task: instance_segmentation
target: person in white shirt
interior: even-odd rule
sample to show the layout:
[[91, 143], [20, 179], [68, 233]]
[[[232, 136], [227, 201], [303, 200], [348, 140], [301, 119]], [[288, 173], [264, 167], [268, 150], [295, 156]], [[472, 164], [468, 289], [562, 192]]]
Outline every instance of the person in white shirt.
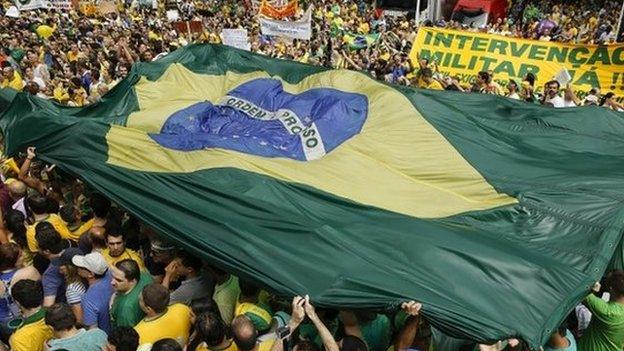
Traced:
[[542, 97], [541, 104], [544, 105], [549, 105], [558, 108], [566, 107], [564, 99], [558, 95], [560, 87], [559, 81], [553, 80], [546, 83], [544, 87], [544, 96]]
[[12, 209], [17, 210], [23, 213], [26, 218], [28, 217], [26, 210], [25, 203], [24, 203], [27, 192], [27, 187], [23, 181], [15, 180], [8, 185], [10, 198], [15, 202], [12, 206]]

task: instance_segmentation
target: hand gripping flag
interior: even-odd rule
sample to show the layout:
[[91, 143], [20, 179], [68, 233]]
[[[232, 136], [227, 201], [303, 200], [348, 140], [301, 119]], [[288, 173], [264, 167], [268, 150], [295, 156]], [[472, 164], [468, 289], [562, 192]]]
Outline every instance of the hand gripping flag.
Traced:
[[83, 179], [172, 241], [209, 262], [282, 295], [309, 294], [318, 306], [389, 309], [408, 299], [422, 301], [424, 316], [435, 326], [455, 336], [487, 342], [517, 335], [538, 348], [587, 292], [611, 262], [621, 266], [624, 187], [624, 118], [603, 108], [551, 109], [488, 95], [427, 91], [387, 85], [358, 72], [327, 69], [269, 58], [222, 46], [187, 46], [155, 62], [139, 64], [97, 104], [81, 108], [67, 108], [27, 94], [0, 93], [0, 122], [9, 156], [33, 144], [42, 158]]

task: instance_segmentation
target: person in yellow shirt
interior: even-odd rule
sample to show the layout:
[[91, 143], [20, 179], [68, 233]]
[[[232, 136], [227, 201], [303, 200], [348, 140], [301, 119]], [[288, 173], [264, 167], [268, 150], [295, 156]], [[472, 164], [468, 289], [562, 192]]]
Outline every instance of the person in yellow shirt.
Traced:
[[426, 67], [421, 69], [420, 73], [418, 78], [417, 85], [420, 88], [435, 90], [444, 90], [443, 86], [439, 82], [433, 78], [433, 72], [430, 68]]
[[226, 332], [228, 328], [220, 316], [221, 315], [210, 312], [205, 312], [196, 317], [195, 324], [195, 336], [187, 347], [187, 350], [192, 351], [238, 351], [238, 348], [232, 339], [227, 337]]
[[12, 68], [12, 67], [8, 66], [3, 69], [3, 79], [0, 85], [0, 88], [11, 88], [18, 91], [22, 91], [24, 84], [21, 75], [17, 72]]
[[[44, 351], [44, 342], [53, 337], [53, 332], [51, 328], [45, 324], [45, 311], [42, 306], [43, 300], [43, 288], [41, 282], [28, 279], [17, 281], [11, 289], [11, 294], [13, 298], [17, 303], [21, 313], [24, 318], [9, 339], [9, 344], [12, 351]], [[9, 325], [10, 329], [13, 326]]]
[[125, 259], [131, 259], [137, 262], [141, 271], [145, 271], [145, 266], [144, 261], [138, 253], [126, 247], [126, 243], [125, 236], [120, 229], [113, 226], [110, 226], [106, 234], [106, 238], [107, 248], [103, 250], [102, 254], [109, 265], [113, 265]]
[[38, 252], [39, 248], [35, 237], [37, 225], [42, 222], [46, 222], [50, 223], [63, 239], [68, 239], [76, 242], [79, 238], [75, 236], [72, 232], [70, 232], [65, 223], [57, 214], [52, 214], [48, 213], [48, 202], [47, 198], [39, 194], [31, 195], [27, 200], [27, 203], [29, 208], [33, 214], [35, 220], [34, 224], [27, 226], [26, 236], [28, 247], [31, 252]]
[[235, 316], [244, 315], [248, 316], [258, 331], [263, 332], [267, 331], [270, 327], [271, 319], [272, 317], [268, 307], [261, 303], [259, 297], [260, 293], [260, 289], [248, 281], [239, 280], [240, 292], [239, 298], [235, 308], [234, 314]]
[[157, 283], [153, 283], [145, 286], [139, 298], [139, 303], [146, 316], [143, 320], [138, 323], [134, 328], [137, 332], [139, 336], [139, 346], [138, 350], [149, 350], [154, 342], [166, 338], [171, 338], [175, 340], [182, 346], [186, 345], [189, 338], [191, 326], [191, 310], [188, 306], [181, 304], [175, 304], [168, 306], [170, 295], [168, 289]]
[[72, 43], [70, 49], [71, 50], [67, 52], [67, 59], [70, 63], [78, 61], [79, 56], [81, 56], [80, 52], [79, 51], [78, 45], [74, 43]]
[[239, 351], [270, 351], [275, 339], [267, 340], [262, 342], [258, 342], [258, 331], [249, 317], [245, 315], [241, 315], [234, 318], [232, 322], [232, 336]]
[[56, 29], [56, 25], [43, 24], [38, 26], [35, 30], [39, 37], [45, 40], [46, 40], [53, 35]]

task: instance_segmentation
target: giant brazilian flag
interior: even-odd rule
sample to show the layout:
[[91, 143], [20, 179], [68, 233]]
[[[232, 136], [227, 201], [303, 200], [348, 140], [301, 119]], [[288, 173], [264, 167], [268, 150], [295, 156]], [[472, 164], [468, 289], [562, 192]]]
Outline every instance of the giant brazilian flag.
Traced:
[[85, 108], [68, 108], [22, 93], [12, 96], [5, 92], [0, 125], [4, 133], [7, 153], [14, 154], [30, 145], [36, 145], [40, 157], [81, 178], [176, 243], [220, 267], [282, 295], [309, 294], [317, 305], [356, 308], [390, 308], [407, 299], [423, 301], [425, 317], [435, 326], [455, 336], [486, 341], [517, 335], [536, 347], [544, 342], [611, 263], [621, 264], [621, 241], [624, 224], [624, 118], [598, 107], [555, 110], [487, 95], [416, 90], [384, 84], [358, 72], [325, 69], [269, 58], [221, 46], [191, 45], [152, 63], [141, 63], [99, 103]]

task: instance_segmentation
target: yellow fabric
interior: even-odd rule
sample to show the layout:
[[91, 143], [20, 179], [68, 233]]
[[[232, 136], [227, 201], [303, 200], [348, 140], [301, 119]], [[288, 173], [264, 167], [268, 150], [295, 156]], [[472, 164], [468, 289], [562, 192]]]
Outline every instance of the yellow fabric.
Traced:
[[13, 158], [10, 158], [2, 162], [2, 169], [5, 174], [9, 171], [11, 171], [17, 174], [19, 173], [19, 168]]
[[0, 85], [1, 88], [11, 88], [18, 91], [22, 91], [24, 84], [21, 75], [16, 71], [15, 70], [13, 79], [9, 81], [6, 77], [4, 79]]
[[56, 28], [57, 27], [51, 27], [47, 25], [41, 25], [37, 27], [35, 31], [39, 36], [40, 37], [44, 39], [48, 39], [54, 32]]
[[420, 79], [418, 83], [418, 87], [421, 88], [429, 89], [434, 90], [444, 90], [443, 86], [438, 81], [434, 80], [432, 80], [428, 85], [424, 80]]
[[90, 220], [86, 222], [81, 225], [76, 229], [72, 231], [72, 236], [75, 237], [79, 238], [84, 234], [86, 233], [93, 227], [94, 219], [90, 219]]
[[272, 347], [275, 340], [268, 340], [261, 342], [258, 346], [258, 351], [270, 351]]
[[131, 259], [137, 262], [141, 270], [145, 270], [145, 265], [142, 259], [138, 253], [130, 249], [126, 248], [124, 252], [120, 256], [116, 257], [110, 256], [110, 252], [108, 248], [107, 248], [102, 251], [102, 254], [106, 260], [109, 265], [114, 265], [118, 262], [127, 259]]
[[268, 324], [270, 324], [272, 318], [270, 314], [264, 309], [255, 304], [251, 303], [243, 302], [244, 303], [237, 302], [235, 309], [234, 317], [248, 313], [256, 315], [262, 319]]
[[[504, 82], [524, 76], [529, 72], [535, 73], [537, 77], [536, 86], [541, 86], [559, 73], [562, 67], [574, 67], [574, 78], [571, 83], [575, 91], [587, 91], [595, 87], [608, 87], [613, 86], [622, 66], [624, 43], [604, 46], [540, 41], [509, 37], [494, 34], [423, 27], [419, 31], [409, 56], [412, 62], [418, 62], [418, 57], [438, 60], [440, 71], [451, 76], [474, 76], [480, 71], [493, 70], [497, 81]], [[613, 92], [619, 96], [624, 96], [624, 90], [617, 89]], [[496, 89], [497, 94], [502, 92]]]
[[77, 61], [77, 60], [80, 55], [80, 53], [75, 53], [71, 51], [70, 50], [67, 54], [67, 58], [69, 62], [73, 62]]
[[230, 341], [230, 345], [227, 347], [222, 349], [216, 350], [218, 349], [209, 349], [205, 343], [200, 344], [195, 350], [198, 351], [238, 351], [238, 347], [236, 345], [233, 341], [229, 340]]
[[44, 351], [44, 342], [52, 338], [54, 336], [51, 328], [45, 324], [44, 319], [41, 319], [37, 321], [19, 328], [10, 338], [9, 342], [12, 351]]
[[174, 304], [169, 306], [167, 311], [162, 315], [153, 320], [148, 321], [146, 317], [134, 327], [139, 336], [139, 344], [141, 348], [146, 344], [152, 344], [160, 339], [171, 338], [177, 341], [181, 345], [185, 345], [188, 341], [191, 325], [190, 319], [191, 311], [188, 306], [181, 304]]
[[[65, 223], [58, 215], [54, 214], [50, 214], [47, 219], [42, 220], [51, 223], [63, 239], [68, 239], [76, 242], [79, 238], [69, 231]], [[40, 251], [35, 237], [35, 228], [38, 223], [37, 222], [32, 225], [28, 225], [26, 233], [26, 237], [29, 249], [34, 253]]]
[[72, 100], [77, 104], [75, 105], [79, 107], [84, 105], [86, 98], [86, 93], [85, 88], [81, 87], [79, 88], [74, 90]]
[[358, 27], [358, 32], [364, 34], [368, 34], [370, 30], [370, 26], [369, 26], [368, 22], [362, 22]]
[[54, 98], [55, 99], [60, 102], [65, 100], [69, 100], [70, 97], [69, 96], [66, 91], [60, 83], [58, 86], [54, 88], [53, 94]]
[[[404, 95], [394, 89], [361, 74], [346, 70], [332, 70], [309, 76], [296, 85], [283, 82], [284, 90], [294, 94], [316, 87], [334, 88], [342, 91], [366, 94], [369, 102], [369, 113], [361, 132], [319, 160], [304, 162], [281, 158], [268, 158], [222, 149], [210, 149], [187, 152], [165, 148], [156, 143], [147, 133], [160, 131], [162, 125], [172, 113], [201, 101], [217, 101], [233, 88], [252, 79], [269, 77], [264, 71], [241, 74], [230, 72], [223, 76], [195, 74], [179, 64], [172, 64], [157, 81], [151, 82], [143, 78], [135, 87], [140, 109], [128, 117], [127, 127], [112, 126], [107, 136], [109, 151], [108, 163], [131, 169], [155, 172], [191, 172], [202, 169], [232, 167], [291, 182], [306, 184], [320, 190], [364, 204], [422, 218], [444, 217], [468, 211], [488, 209], [518, 202], [514, 198], [496, 192], [486, 181], [446, 140], [442, 135], [425, 120]], [[373, 188], [369, 184], [384, 184]], [[442, 177], [442, 173], [454, 175]]]

